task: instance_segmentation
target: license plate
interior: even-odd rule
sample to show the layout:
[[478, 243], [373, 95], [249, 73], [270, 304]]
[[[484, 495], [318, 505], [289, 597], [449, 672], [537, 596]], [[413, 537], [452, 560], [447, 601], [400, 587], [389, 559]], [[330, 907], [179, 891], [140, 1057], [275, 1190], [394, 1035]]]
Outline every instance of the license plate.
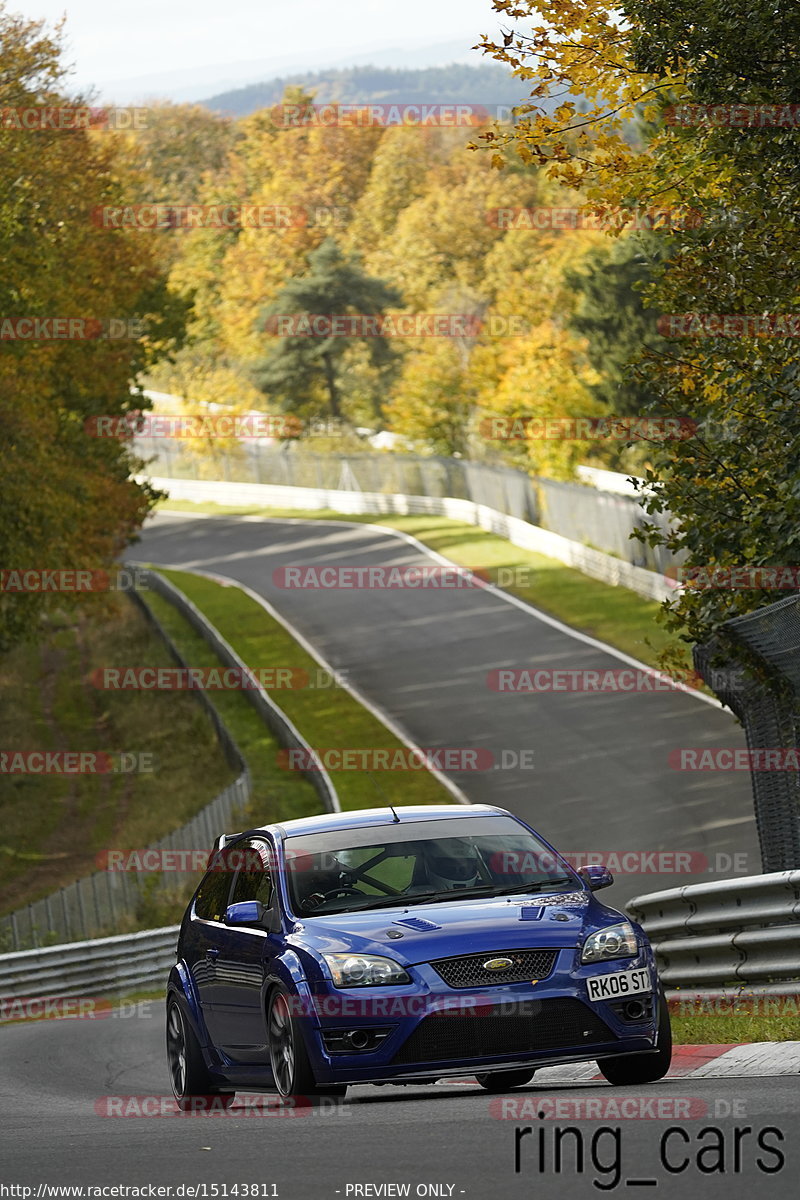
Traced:
[[605, 1000], [651, 990], [650, 972], [648, 968], [621, 972], [615, 972], [587, 978], [588, 995], [591, 1000]]

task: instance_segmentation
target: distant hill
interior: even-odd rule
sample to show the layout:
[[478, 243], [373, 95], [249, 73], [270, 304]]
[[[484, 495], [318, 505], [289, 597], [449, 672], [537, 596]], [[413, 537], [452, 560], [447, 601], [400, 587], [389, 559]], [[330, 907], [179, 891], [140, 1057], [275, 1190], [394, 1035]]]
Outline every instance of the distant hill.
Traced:
[[219, 94], [199, 102], [214, 111], [240, 117], [280, 102], [287, 86], [302, 86], [306, 91], [313, 92], [317, 103], [344, 103], [447, 104], [466, 103], [489, 106], [519, 104], [527, 92], [526, 84], [510, 75], [507, 69], [498, 64], [472, 65], [454, 63], [446, 66], [411, 69], [363, 66], [279, 77]]

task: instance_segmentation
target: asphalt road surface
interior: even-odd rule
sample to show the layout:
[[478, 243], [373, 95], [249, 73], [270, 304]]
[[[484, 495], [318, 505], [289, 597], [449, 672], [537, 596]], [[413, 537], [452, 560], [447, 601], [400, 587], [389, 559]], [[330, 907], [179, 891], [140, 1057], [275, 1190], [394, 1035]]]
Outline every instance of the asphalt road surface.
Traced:
[[[216, 572], [248, 585], [294, 625], [323, 656], [422, 747], [476, 748], [492, 752], [492, 768], [450, 773], [470, 801], [496, 803], [521, 815], [562, 852], [653, 852], [684, 855], [683, 860], [635, 860], [645, 873], [619, 874], [608, 901], [619, 906], [638, 893], [761, 870], [748, 773], [726, 771], [680, 771], [669, 766], [669, 754], [682, 747], [744, 747], [744, 736], [731, 715], [680, 691], [637, 693], [500, 693], [487, 687], [487, 673], [498, 668], [621, 669], [620, 660], [557, 629], [485, 588], [318, 589], [282, 587], [282, 567], [431, 565], [432, 560], [418, 548], [383, 531], [334, 522], [198, 517], [165, 513], [149, 522], [132, 557], [153, 563]], [[387, 793], [402, 797], [402, 772], [380, 779]]]
[[[0, 1187], [32, 1187], [31, 1200], [40, 1185], [171, 1186], [178, 1198], [180, 1185], [206, 1185], [205, 1196], [225, 1196], [222, 1185], [265, 1185], [256, 1194], [264, 1200], [327, 1200], [398, 1195], [404, 1192], [347, 1191], [348, 1186], [409, 1185], [409, 1194], [469, 1200], [587, 1198], [604, 1194], [731, 1200], [784, 1197], [795, 1191], [800, 1161], [800, 1125], [796, 1078], [671, 1079], [630, 1090], [599, 1083], [530, 1086], [512, 1094], [517, 1104], [528, 1098], [524, 1110], [511, 1110], [472, 1082], [428, 1087], [355, 1087], [342, 1105], [299, 1116], [276, 1116], [276, 1097], [258, 1097], [259, 1108], [239, 1099], [228, 1116], [104, 1116], [104, 1112], [140, 1112], [167, 1100], [161, 1003], [141, 1004], [142, 1015], [128, 1018], [50, 1021], [0, 1028]], [[636, 1097], [647, 1103], [640, 1117], [583, 1117], [570, 1106], [592, 1100], [621, 1102]], [[556, 1129], [578, 1132], [561, 1135], [561, 1172], [554, 1171]], [[519, 1139], [520, 1171], [515, 1172], [517, 1130], [533, 1130]], [[661, 1139], [674, 1126], [684, 1131], [667, 1136], [662, 1162]], [[662, 1118], [651, 1115], [655, 1099], [662, 1105]], [[440, 1192], [417, 1192], [422, 1185], [438, 1185]], [[578, 1170], [578, 1139], [583, 1149], [582, 1170]]]
[[[226, 1116], [177, 1116], [168, 1099], [162, 1004], [145, 1001], [129, 1016], [0, 1027], [0, 1198], [39, 1199], [62, 1194], [90, 1198], [89, 1188], [145, 1188], [137, 1196], [303, 1200], [344, 1200], [402, 1196], [486, 1200], [650, 1194], [677, 1199], [783, 1197], [791, 1191], [800, 1167], [800, 1126], [796, 1077], [672, 1079], [645, 1088], [615, 1089], [602, 1082], [561, 1085], [536, 1080], [511, 1098], [522, 1110], [468, 1082], [421, 1087], [354, 1087], [343, 1104], [285, 1114], [273, 1097], [241, 1098]], [[334, 524], [195, 519], [162, 514], [148, 528], [137, 556], [160, 563], [213, 570], [246, 583], [274, 604], [317, 648], [421, 745], [489, 748], [499, 762], [504, 752], [533, 751], [534, 767], [459, 773], [454, 779], [471, 800], [497, 801], [522, 814], [563, 850], [668, 850], [707, 855], [744, 853], [749, 871], [759, 870], [747, 776], [673, 772], [666, 761], [674, 746], [742, 745], [742, 738], [730, 716], [679, 692], [641, 695], [501, 695], [486, 688], [486, 672], [499, 666], [620, 667], [620, 663], [485, 591], [285, 591], [272, 580], [277, 567], [300, 564], [408, 564], [428, 561], [419, 551], [386, 534]], [[691, 879], [691, 875], [621, 876], [610, 901]], [[572, 1106], [639, 1098], [639, 1117]], [[106, 1189], [93, 1195], [135, 1195]]]

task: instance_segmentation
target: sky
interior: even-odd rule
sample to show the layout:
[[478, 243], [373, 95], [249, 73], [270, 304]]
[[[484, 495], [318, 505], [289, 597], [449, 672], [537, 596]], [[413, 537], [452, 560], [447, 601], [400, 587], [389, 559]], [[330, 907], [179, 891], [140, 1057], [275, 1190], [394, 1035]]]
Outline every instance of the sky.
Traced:
[[5, 0], [9, 11], [53, 23], [66, 13], [65, 61], [74, 67], [69, 90], [86, 92], [91, 87], [103, 98], [126, 102], [144, 98], [147, 91], [184, 100], [209, 95], [222, 83], [226, 86], [258, 81], [272, 75], [370, 61], [370, 54], [385, 65], [401, 65], [408, 51], [408, 65], [425, 65], [424, 47], [444, 43], [428, 57], [452, 61], [463, 44], [462, 60], [480, 61], [480, 55], [467, 53], [482, 32], [496, 31], [501, 21], [488, 0], [171, 0], [137, 0], [129, 4], [97, 0]]

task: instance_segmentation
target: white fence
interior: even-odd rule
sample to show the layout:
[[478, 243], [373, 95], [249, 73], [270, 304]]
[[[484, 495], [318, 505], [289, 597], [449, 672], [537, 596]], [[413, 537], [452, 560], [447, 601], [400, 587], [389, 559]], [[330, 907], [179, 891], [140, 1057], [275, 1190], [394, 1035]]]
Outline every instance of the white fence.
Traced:
[[234, 506], [255, 506], [313, 511], [332, 510], [346, 514], [434, 514], [475, 525], [505, 538], [515, 545], [560, 561], [591, 577], [614, 586], [623, 586], [649, 599], [660, 601], [675, 594], [674, 584], [668, 578], [484, 505], [458, 498], [391, 494], [247, 483], [153, 477], [149, 482], [174, 499]]

